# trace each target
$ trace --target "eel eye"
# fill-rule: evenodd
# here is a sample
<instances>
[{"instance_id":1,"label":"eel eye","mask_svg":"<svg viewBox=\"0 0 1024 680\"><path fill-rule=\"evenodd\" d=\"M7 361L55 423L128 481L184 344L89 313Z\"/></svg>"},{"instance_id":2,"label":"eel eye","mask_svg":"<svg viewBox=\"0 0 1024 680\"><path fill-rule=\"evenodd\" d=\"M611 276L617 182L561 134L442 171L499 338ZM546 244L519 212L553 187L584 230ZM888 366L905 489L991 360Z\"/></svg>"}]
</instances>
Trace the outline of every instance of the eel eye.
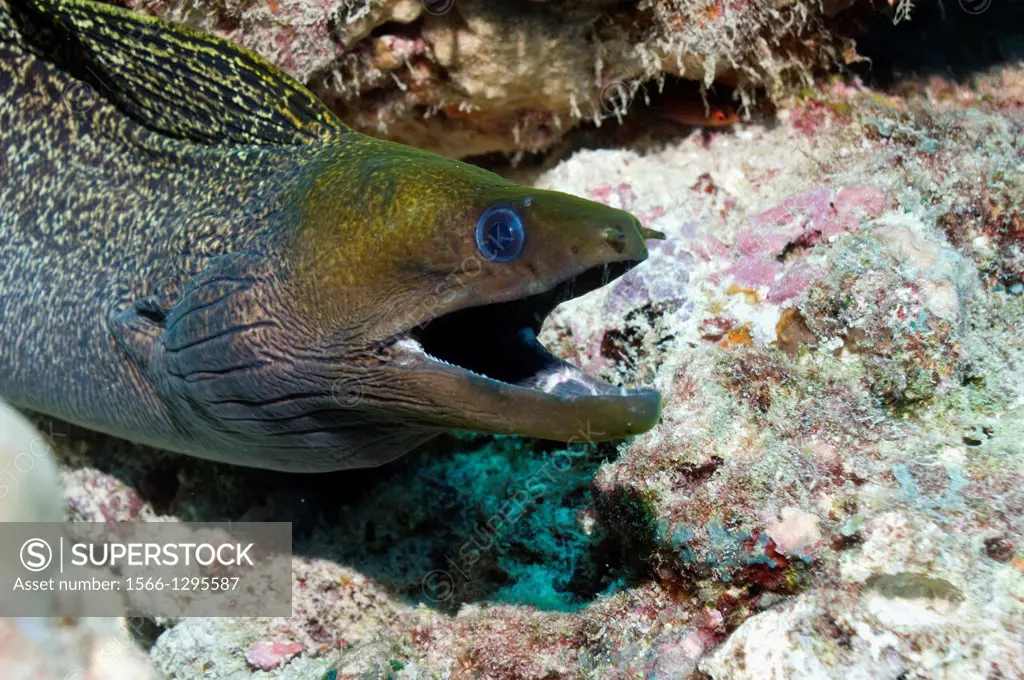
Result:
<instances>
[{"instance_id":1,"label":"eel eye","mask_svg":"<svg viewBox=\"0 0 1024 680\"><path fill-rule=\"evenodd\" d=\"M521 254L525 243L525 229L522 218L513 208L502 205L490 207L482 213L477 223L476 232L476 243L481 254L490 261L499 262L507 262L513 260Z\"/></svg>"}]
</instances>

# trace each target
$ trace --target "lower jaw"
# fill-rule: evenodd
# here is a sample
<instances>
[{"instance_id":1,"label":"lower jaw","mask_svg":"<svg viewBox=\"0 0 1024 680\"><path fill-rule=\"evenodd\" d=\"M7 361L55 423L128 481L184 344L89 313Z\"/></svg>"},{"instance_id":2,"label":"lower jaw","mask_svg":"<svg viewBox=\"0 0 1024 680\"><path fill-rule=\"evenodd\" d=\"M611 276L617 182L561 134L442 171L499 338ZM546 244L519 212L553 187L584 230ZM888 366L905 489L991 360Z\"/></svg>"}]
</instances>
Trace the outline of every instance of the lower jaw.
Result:
<instances>
[{"instance_id":1,"label":"lower jaw","mask_svg":"<svg viewBox=\"0 0 1024 680\"><path fill-rule=\"evenodd\" d=\"M549 353L530 332L516 350L520 354L513 358L519 368L526 369L512 381L500 380L430 355L413 337L406 337L394 345L400 363L418 370L417 389L430 393L433 399L444 401L439 406L447 426L498 434L515 434L559 441L576 441L582 438L597 441L617 440L648 430L656 424L660 413L660 394L650 389L633 390L604 383Z\"/></svg>"}]
</instances>

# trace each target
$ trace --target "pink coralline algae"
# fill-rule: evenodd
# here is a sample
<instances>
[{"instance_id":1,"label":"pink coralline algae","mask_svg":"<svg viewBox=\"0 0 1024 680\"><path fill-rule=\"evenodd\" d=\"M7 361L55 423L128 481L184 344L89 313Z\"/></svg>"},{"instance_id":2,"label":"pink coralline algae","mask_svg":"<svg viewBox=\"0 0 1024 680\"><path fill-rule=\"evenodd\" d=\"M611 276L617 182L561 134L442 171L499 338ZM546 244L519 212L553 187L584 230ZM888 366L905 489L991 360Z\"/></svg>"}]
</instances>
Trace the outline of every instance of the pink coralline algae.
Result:
<instances>
[{"instance_id":1,"label":"pink coralline algae","mask_svg":"<svg viewBox=\"0 0 1024 680\"><path fill-rule=\"evenodd\" d=\"M866 220L880 216L891 202L883 189L869 185L842 187L838 192L828 187L822 187L787 199L775 207L750 217L737 235L735 246L739 258L723 274L739 285L757 288L766 287L769 302L781 302L794 296L821 273L820 269L799 261L801 254L819 243L825 243L838 234L855 230Z\"/></svg>"},{"instance_id":2,"label":"pink coralline algae","mask_svg":"<svg viewBox=\"0 0 1024 680\"><path fill-rule=\"evenodd\" d=\"M588 192L588 197L609 206L632 212L644 225L649 226L654 222L667 214L665 208L659 204L646 208L638 205L637 195L629 183L620 183L615 186L606 184L598 187Z\"/></svg>"},{"instance_id":3,"label":"pink coralline algae","mask_svg":"<svg viewBox=\"0 0 1024 680\"><path fill-rule=\"evenodd\" d=\"M275 669L284 664L290 659L303 651L304 647L301 643L285 641L260 641L253 644L245 654L247 662L259 670L268 671Z\"/></svg>"},{"instance_id":4,"label":"pink coralline algae","mask_svg":"<svg viewBox=\"0 0 1024 680\"><path fill-rule=\"evenodd\" d=\"M65 484L72 488L77 488L76 492L69 500L69 507L73 515L82 521L138 521L151 515L151 510L137 489L110 474L94 470L77 470L65 477Z\"/></svg>"}]
</instances>

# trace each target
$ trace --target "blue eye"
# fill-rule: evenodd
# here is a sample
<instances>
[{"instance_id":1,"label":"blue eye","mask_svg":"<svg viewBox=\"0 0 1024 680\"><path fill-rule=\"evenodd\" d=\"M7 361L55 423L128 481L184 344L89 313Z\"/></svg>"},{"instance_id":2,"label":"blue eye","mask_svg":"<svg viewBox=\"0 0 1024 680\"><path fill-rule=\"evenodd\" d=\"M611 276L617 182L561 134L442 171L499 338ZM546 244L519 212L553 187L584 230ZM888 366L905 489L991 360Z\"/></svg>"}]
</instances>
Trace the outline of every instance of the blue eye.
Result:
<instances>
[{"instance_id":1,"label":"blue eye","mask_svg":"<svg viewBox=\"0 0 1024 680\"><path fill-rule=\"evenodd\" d=\"M507 262L513 260L521 254L525 243L525 228L521 217L513 208L502 205L490 207L482 213L477 223L476 232L476 240L479 252L487 259L496 262Z\"/></svg>"}]
</instances>

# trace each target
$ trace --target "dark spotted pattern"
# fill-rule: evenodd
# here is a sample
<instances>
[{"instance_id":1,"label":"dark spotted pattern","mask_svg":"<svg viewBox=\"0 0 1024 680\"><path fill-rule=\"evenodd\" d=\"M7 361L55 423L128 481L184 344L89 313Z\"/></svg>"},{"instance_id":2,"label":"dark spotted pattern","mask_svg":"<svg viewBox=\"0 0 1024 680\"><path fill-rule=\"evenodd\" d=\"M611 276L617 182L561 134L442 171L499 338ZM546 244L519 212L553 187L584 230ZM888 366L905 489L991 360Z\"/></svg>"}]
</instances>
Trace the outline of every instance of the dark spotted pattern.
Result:
<instances>
[{"instance_id":1,"label":"dark spotted pattern","mask_svg":"<svg viewBox=\"0 0 1024 680\"><path fill-rule=\"evenodd\" d=\"M298 157L311 151L302 147L262 145L202 145L160 134L123 112L89 84L32 53L12 18L7 0L0 0L0 289L0 394L15 404L140 441L165 445L180 434L174 418L135 362L129 361L111 329L111 318L150 296L171 308L214 257L241 250L264 256L276 247L276 235L290 218L284 189L296 185Z\"/></svg>"}]
</instances>

